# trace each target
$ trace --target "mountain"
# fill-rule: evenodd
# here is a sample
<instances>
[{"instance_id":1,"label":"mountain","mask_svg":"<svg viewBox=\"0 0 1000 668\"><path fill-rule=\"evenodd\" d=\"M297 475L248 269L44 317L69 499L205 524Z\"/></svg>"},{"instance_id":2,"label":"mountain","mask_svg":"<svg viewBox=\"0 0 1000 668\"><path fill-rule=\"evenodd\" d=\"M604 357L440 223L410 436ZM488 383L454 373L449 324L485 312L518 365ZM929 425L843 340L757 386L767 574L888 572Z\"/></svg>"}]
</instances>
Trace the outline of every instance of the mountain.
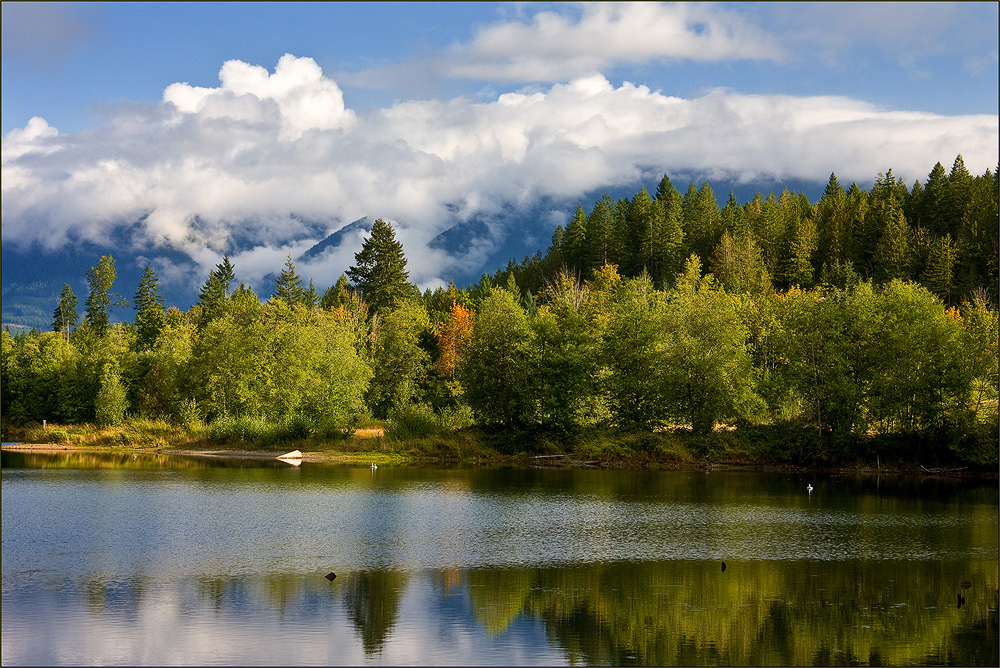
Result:
<instances>
[{"instance_id":1,"label":"mountain","mask_svg":"<svg viewBox=\"0 0 1000 668\"><path fill-rule=\"evenodd\" d=\"M346 237L357 232L370 232L372 227L373 222L366 216L348 224L339 230L331 234L304 252L297 258L296 262L308 262L318 259L327 251L339 247Z\"/></svg>"},{"instance_id":2,"label":"mountain","mask_svg":"<svg viewBox=\"0 0 1000 668\"><path fill-rule=\"evenodd\" d=\"M88 290L85 273L96 265L101 255L110 254L116 259L117 278L114 290L131 301L147 262L156 270L166 305L187 311L198 299L198 292L209 274L184 253L154 246L142 236L139 222L111 233L106 243L81 242L53 251L36 244L28 247L6 242L2 246L2 323L50 330L52 315L64 283L70 285L78 299L81 315ZM556 224L568 221L579 203L588 213L606 192L613 200L632 197L641 186L634 184L585 193L577 198L543 198L528 206L507 205L501 212L452 221L429 245L462 260L444 279L466 287L478 282L483 273L493 274L500 267L548 249ZM321 264L324 258L346 241L354 242L371 229L372 220L366 215L323 237L332 223L292 216L299 225L296 241L318 240L294 260L302 265ZM783 187L804 191L813 203L822 195L824 183L799 182L752 184L710 182L720 206L724 205L731 189L742 204L757 193L780 192ZM260 248L263 241L248 231L231 239L228 251L232 255ZM264 299L269 294L283 263L278 263L253 286ZM133 320L134 312L131 308L112 310L112 320ZM688 185L680 178L672 179L677 189L685 193ZM237 281L242 280L240 262L236 260ZM656 183L645 183L647 190L655 191ZM316 288L321 291L330 286L317 282ZM261 226L247 225L247 231Z\"/></svg>"}]
</instances>

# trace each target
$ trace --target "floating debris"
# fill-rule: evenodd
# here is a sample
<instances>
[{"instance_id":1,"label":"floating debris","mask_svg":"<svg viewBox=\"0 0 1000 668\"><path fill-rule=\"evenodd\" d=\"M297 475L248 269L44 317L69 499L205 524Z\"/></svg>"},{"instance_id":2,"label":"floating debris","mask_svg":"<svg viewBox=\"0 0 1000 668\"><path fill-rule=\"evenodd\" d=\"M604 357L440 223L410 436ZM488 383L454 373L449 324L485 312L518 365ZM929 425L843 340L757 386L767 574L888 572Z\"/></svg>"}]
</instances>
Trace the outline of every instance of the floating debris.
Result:
<instances>
[{"instance_id":1,"label":"floating debris","mask_svg":"<svg viewBox=\"0 0 1000 668\"><path fill-rule=\"evenodd\" d=\"M329 580L332 581L336 578L336 574L332 572L328 573L324 577Z\"/></svg>"}]
</instances>

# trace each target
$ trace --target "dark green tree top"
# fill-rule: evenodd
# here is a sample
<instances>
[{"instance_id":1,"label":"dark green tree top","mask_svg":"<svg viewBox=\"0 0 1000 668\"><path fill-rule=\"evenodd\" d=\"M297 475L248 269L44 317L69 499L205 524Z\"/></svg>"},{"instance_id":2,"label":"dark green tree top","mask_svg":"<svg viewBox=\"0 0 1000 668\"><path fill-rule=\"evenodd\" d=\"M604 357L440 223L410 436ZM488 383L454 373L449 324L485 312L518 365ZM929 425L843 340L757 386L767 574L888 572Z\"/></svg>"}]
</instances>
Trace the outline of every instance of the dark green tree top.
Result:
<instances>
[{"instance_id":1,"label":"dark green tree top","mask_svg":"<svg viewBox=\"0 0 1000 668\"><path fill-rule=\"evenodd\" d=\"M153 270L147 264L134 297L134 308L137 313L135 321L140 348L147 348L152 346L161 331L163 324L163 311L164 301L158 286L158 280Z\"/></svg>"},{"instance_id":2,"label":"dark green tree top","mask_svg":"<svg viewBox=\"0 0 1000 668\"><path fill-rule=\"evenodd\" d=\"M67 340L71 332L78 324L79 318L77 310L78 301L69 284L65 284L60 296L59 303L53 313L53 331L59 332L63 332Z\"/></svg>"},{"instance_id":3,"label":"dark green tree top","mask_svg":"<svg viewBox=\"0 0 1000 668\"><path fill-rule=\"evenodd\" d=\"M234 269L227 255L224 255L223 262L218 264L204 284L199 295L199 303L202 309L201 326L202 326L221 314L230 295L230 286L235 277Z\"/></svg>"},{"instance_id":4,"label":"dark green tree top","mask_svg":"<svg viewBox=\"0 0 1000 668\"><path fill-rule=\"evenodd\" d=\"M349 268L346 275L360 292L373 312L391 309L405 298L412 293L406 269L407 262L400 242L396 240L393 228L389 223L378 218L374 223L370 235L364 242L360 251L355 254L355 265Z\"/></svg>"}]
</instances>

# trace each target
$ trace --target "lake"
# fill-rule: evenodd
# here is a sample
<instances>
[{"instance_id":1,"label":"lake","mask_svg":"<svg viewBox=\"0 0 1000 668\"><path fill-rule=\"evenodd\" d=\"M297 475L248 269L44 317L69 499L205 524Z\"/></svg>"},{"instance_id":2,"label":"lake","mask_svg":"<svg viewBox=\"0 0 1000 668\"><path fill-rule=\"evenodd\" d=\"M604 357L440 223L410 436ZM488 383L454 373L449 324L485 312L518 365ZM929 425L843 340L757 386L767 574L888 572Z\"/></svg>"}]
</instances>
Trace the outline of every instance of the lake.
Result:
<instances>
[{"instance_id":1,"label":"lake","mask_svg":"<svg viewBox=\"0 0 1000 668\"><path fill-rule=\"evenodd\" d=\"M998 665L998 482L936 478L706 471L643 471L540 468L445 468L304 463L297 467L274 460L79 453L2 453L2 665L905 665Z\"/></svg>"}]
</instances>

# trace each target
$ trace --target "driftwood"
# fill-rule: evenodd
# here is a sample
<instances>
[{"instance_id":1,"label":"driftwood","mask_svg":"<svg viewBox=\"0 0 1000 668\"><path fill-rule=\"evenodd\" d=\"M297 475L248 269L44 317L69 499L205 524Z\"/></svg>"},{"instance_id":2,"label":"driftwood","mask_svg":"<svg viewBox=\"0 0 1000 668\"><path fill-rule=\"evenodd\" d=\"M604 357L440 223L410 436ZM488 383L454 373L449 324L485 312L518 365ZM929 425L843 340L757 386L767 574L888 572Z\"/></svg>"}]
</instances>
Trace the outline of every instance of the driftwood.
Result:
<instances>
[{"instance_id":1,"label":"driftwood","mask_svg":"<svg viewBox=\"0 0 1000 668\"><path fill-rule=\"evenodd\" d=\"M921 465L921 469L928 473L936 474L945 473L956 473L965 469L967 467L945 468L928 468Z\"/></svg>"}]
</instances>

